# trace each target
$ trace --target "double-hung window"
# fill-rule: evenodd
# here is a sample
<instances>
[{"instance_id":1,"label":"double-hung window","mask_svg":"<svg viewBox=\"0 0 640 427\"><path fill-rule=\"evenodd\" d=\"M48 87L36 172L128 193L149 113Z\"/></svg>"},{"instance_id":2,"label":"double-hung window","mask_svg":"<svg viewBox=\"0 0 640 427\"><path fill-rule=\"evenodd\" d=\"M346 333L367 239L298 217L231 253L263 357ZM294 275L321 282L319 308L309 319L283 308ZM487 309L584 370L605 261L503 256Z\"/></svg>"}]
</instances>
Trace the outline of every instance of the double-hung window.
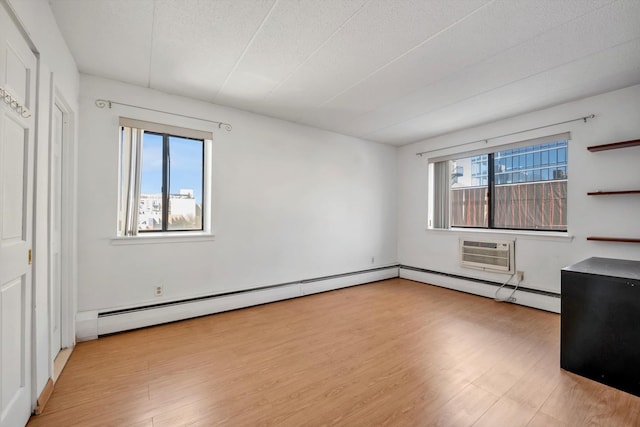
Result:
<instances>
[{"instance_id":1,"label":"double-hung window","mask_svg":"<svg viewBox=\"0 0 640 427\"><path fill-rule=\"evenodd\" d=\"M452 227L498 229L558 231L567 231L568 133L507 145L494 151L476 152L430 160L431 199L429 224L431 228L447 229Z\"/></svg>"},{"instance_id":2,"label":"double-hung window","mask_svg":"<svg viewBox=\"0 0 640 427\"><path fill-rule=\"evenodd\" d=\"M135 236L143 233L182 232L201 232L206 230L207 221L208 163L212 133L125 118L120 118L120 160L118 236Z\"/></svg>"}]
</instances>

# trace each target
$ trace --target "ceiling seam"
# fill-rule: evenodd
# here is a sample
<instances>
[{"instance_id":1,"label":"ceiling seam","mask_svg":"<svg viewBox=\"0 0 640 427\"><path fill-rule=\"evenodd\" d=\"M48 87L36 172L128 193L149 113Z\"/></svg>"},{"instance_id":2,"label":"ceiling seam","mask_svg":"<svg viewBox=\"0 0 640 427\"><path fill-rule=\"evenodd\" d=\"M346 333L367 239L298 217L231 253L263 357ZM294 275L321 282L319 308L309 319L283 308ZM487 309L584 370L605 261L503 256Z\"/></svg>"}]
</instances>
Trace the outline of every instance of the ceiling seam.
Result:
<instances>
[{"instance_id":1,"label":"ceiling seam","mask_svg":"<svg viewBox=\"0 0 640 427\"><path fill-rule=\"evenodd\" d=\"M613 0L608 3L561 23L516 44L476 63L457 71L443 79L440 79L420 89L427 88L458 74L463 71L469 68L486 62L492 60L499 55L516 48L523 44L544 36L545 34L565 25L583 18L588 15L610 6L619 0ZM361 137L370 136L378 132L409 121L424 115L429 114L442 109L487 93L492 90L503 88L510 84L516 83L524 78L520 78L509 83L486 90L450 104L420 113L408 118L363 134L359 134ZM552 68L532 74L526 78L532 77L587 57L596 54L602 50L582 56L582 57L560 64ZM622 44L630 42L637 38L633 38L624 42L618 43L612 47L616 47ZM378 108L359 115L355 118L361 117L372 112L379 110Z\"/></svg>"},{"instance_id":2,"label":"ceiling seam","mask_svg":"<svg viewBox=\"0 0 640 427\"><path fill-rule=\"evenodd\" d=\"M215 102L216 99L220 94L230 79L232 75L237 69L260 32L272 14L279 0L275 0L270 9L267 13L247 44L244 49L241 55L239 56L231 70L230 70L222 84L216 92L212 98L212 102Z\"/></svg>"},{"instance_id":3,"label":"ceiling seam","mask_svg":"<svg viewBox=\"0 0 640 427\"><path fill-rule=\"evenodd\" d=\"M416 90L423 90L438 84L469 69L494 59L499 56L524 44L532 41L560 27L568 24L612 5L620 0L611 0L611 1L596 8L567 20L545 30L537 33L527 38L516 44L503 49L491 55L473 63L469 64L458 70L443 77L433 81L417 89ZM363 117L369 114L374 113L382 108L388 107L389 103L360 113L351 118L354 120ZM407 96L407 93L399 97L395 98L394 103L398 102ZM366 134L374 133L380 130L386 129L386 126ZM409 92L409 95L414 94L415 90L413 91ZM398 121L396 124L403 123ZM431 112L432 111L428 111L424 114ZM320 105L326 105L324 103Z\"/></svg>"},{"instance_id":4,"label":"ceiling seam","mask_svg":"<svg viewBox=\"0 0 640 427\"><path fill-rule=\"evenodd\" d=\"M504 84L481 92L454 102L416 115L409 118L378 129L377 130L358 135L359 138L365 139L372 136L381 131L410 121L425 115L430 114L455 105L486 94L495 90L503 88L520 82L567 65L593 56L612 49L640 40L640 37L635 37L612 46L608 46L598 50L566 62L561 63L552 68L547 69L525 76ZM423 140L425 138L422 138L406 143L407 144Z\"/></svg>"},{"instance_id":5,"label":"ceiling seam","mask_svg":"<svg viewBox=\"0 0 640 427\"><path fill-rule=\"evenodd\" d=\"M483 9L495 2L497 0L491 0L459 19L433 34L415 46L388 62L381 66L358 81L335 95L317 105L318 106L322 106L330 102L346 92L357 86L382 70L429 42L461 23L465 21Z\"/></svg>"},{"instance_id":6,"label":"ceiling seam","mask_svg":"<svg viewBox=\"0 0 640 427\"><path fill-rule=\"evenodd\" d=\"M155 27L156 9L156 0L152 0L153 9L152 12L151 30L150 41L149 59L148 76L148 80L147 87L151 89L151 83L152 61L153 54L154 36Z\"/></svg>"},{"instance_id":7,"label":"ceiling seam","mask_svg":"<svg viewBox=\"0 0 640 427\"><path fill-rule=\"evenodd\" d=\"M320 51L323 47L327 45L330 40L346 25L356 16L373 0L366 0L363 4L346 19L343 23L338 26L334 32L330 35L313 51L297 66L279 83L266 94L262 97L265 99L269 97L291 79L297 72L303 66Z\"/></svg>"}]
</instances>

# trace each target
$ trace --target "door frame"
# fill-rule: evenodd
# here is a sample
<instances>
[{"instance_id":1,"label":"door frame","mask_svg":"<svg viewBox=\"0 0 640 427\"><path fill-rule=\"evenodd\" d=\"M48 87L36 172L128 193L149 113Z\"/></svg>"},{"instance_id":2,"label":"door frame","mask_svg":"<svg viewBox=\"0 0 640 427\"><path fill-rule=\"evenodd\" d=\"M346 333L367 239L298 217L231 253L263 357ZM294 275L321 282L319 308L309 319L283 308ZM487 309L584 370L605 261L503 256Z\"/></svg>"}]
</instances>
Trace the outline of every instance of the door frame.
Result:
<instances>
[{"instance_id":1,"label":"door frame","mask_svg":"<svg viewBox=\"0 0 640 427\"><path fill-rule=\"evenodd\" d=\"M52 226L53 183L51 179L52 167L52 160L54 107L58 106L63 113L63 134L61 164L61 230L60 243L61 265L60 314L61 348L69 348L75 346L75 321L74 316L76 304L76 253L77 231L75 226L77 217L76 184L76 148L74 131L75 127L75 114L56 85L54 73L51 73L50 82L49 129L49 163L48 214L48 257L47 261L49 326L49 354L51 354L52 338L53 296L51 292L52 267L51 262L52 234ZM53 359L51 356L50 365L50 376L53 377Z\"/></svg>"}]
</instances>

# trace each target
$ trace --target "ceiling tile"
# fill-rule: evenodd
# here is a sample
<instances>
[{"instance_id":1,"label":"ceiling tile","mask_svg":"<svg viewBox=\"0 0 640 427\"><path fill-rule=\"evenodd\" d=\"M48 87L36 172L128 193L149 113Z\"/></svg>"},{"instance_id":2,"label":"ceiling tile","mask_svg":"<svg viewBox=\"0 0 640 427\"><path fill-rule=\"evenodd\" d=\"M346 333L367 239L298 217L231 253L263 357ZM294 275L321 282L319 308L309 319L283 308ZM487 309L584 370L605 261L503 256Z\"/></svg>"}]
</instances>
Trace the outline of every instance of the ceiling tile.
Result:
<instances>
[{"instance_id":1,"label":"ceiling tile","mask_svg":"<svg viewBox=\"0 0 640 427\"><path fill-rule=\"evenodd\" d=\"M462 72L464 77L473 79L473 73L463 73L499 53L522 44L541 34L597 9L608 1L582 1L564 2L554 1L505 0L492 3L458 24L371 76L366 80L323 105L321 110L330 112L339 107L342 111L333 117L327 117L328 121L314 113L316 120L324 126L335 119L338 126L347 125L348 119L350 132L362 134L362 129L357 128L358 117L385 106L394 106L405 97L411 99L423 88L438 84L455 74ZM517 50L527 55L524 45ZM364 117L364 127L369 128L368 120Z\"/></svg>"},{"instance_id":2,"label":"ceiling tile","mask_svg":"<svg viewBox=\"0 0 640 427\"><path fill-rule=\"evenodd\" d=\"M367 0L280 0L274 8L268 20L254 39L238 66L227 81L215 101L225 103L246 100L256 102L262 99L290 76L311 56L365 4Z\"/></svg>"},{"instance_id":3,"label":"ceiling tile","mask_svg":"<svg viewBox=\"0 0 640 427\"><path fill-rule=\"evenodd\" d=\"M81 72L118 80L339 132L392 144L401 144L626 86L640 83L640 46L640 0L217 0L49 0L55 16Z\"/></svg>"},{"instance_id":4,"label":"ceiling tile","mask_svg":"<svg viewBox=\"0 0 640 427\"><path fill-rule=\"evenodd\" d=\"M400 2L384 0L374 0L369 3L335 35L289 79L270 95L276 101L283 98L304 105L318 105L355 84L391 61L422 43L427 39L486 4L487 0L472 0L449 2L426 2L422 0L408 0Z\"/></svg>"},{"instance_id":5,"label":"ceiling tile","mask_svg":"<svg viewBox=\"0 0 640 427\"><path fill-rule=\"evenodd\" d=\"M398 124L413 118L412 114L421 115L457 103L474 96L496 89L513 82L518 81L594 53L617 45L640 36L640 26L637 26L624 17L631 15L640 16L640 2L630 2L624 7L604 7L570 21L530 40L486 59L482 62L466 68L394 102L389 103L375 111L358 117L352 117L351 122L341 128L343 132L363 136L375 133L367 130L380 129ZM582 73L581 69L576 69L576 73ZM564 101L558 96L558 103Z\"/></svg>"},{"instance_id":6,"label":"ceiling tile","mask_svg":"<svg viewBox=\"0 0 640 427\"><path fill-rule=\"evenodd\" d=\"M51 2L55 18L81 72L144 86L148 85L152 22L153 16L153 0L140 0L136 1L120 0L89 1L77 0L56 0Z\"/></svg>"},{"instance_id":7,"label":"ceiling tile","mask_svg":"<svg viewBox=\"0 0 640 427\"><path fill-rule=\"evenodd\" d=\"M152 61L151 86L156 89L210 101L214 98L231 72L272 8L275 0L182 0L178 1L166 0L156 0Z\"/></svg>"},{"instance_id":8,"label":"ceiling tile","mask_svg":"<svg viewBox=\"0 0 640 427\"><path fill-rule=\"evenodd\" d=\"M640 73L640 39L635 39L610 49L600 51L594 54L537 75L525 80L521 80L492 91L481 94L461 102L419 116L397 125L386 128L370 135L369 139L397 145L401 145L454 131L466 127L470 127L556 105L559 97L566 102L637 84ZM610 67L613 62L620 67ZM584 114L593 113L585 110ZM460 127L462 121L466 126Z\"/></svg>"}]
</instances>

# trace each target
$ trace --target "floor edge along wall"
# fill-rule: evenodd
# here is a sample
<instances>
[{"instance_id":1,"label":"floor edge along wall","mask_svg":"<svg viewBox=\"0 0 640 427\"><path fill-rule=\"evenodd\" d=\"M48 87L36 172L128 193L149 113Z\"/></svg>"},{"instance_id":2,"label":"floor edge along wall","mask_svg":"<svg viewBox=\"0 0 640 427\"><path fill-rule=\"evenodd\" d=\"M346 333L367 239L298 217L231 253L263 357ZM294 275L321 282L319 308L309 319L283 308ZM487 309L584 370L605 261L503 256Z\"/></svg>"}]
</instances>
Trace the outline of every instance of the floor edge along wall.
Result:
<instances>
[{"instance_id":1,"label":"floor edge along wall","mask_svg":"<svg viewBox=\"0 0 640 427\"><path fill-rule=\"evenodd\" d=\"M121 309L79 312L76 318L77 341L84 341L98 338L99 336L144 327L247 307L358 285L398 277L398 265L330 276L323 278L316 278L255 289L169 302L144 306Z\"/></svg>"},{"instance_id":2,"label":"floor edge along wall","mask_svg":"<svg viewBox=\"0 0 640 427\"><path fill-rule=\"evenodd\" d=\"M405 266L400 266L399 277L441 287L490 298L495 298L496 291L499 287L495 283L482 281L477 279L467 278ZM515 303L521 305L556 313L560 313L560 295L553 293L524 288L516 290L513 296L516 300ZM512 291L514 287L505 287L502 292L501 296L508 296Z\"/></svg>"},{"instance_id":3,"label":"floor edge along wall","mask_svg":"<svg viewBox=\"0 0 640 427\"><path fill-rule=\"evenodd\" d=\"M468 278L460 277L399 265L300 281L254 289L150 305L119 309L81 312L76 316L77 337L79 342L94 339L100 336L155 325L288 299L398 277L490 298L494 298L497 287L494 283ZM560 314L560 295L525 288L517 290L514 294L517 304ZM513 289L506 288L502 291L507 295Z\"/></svg>"}]
</instances>

